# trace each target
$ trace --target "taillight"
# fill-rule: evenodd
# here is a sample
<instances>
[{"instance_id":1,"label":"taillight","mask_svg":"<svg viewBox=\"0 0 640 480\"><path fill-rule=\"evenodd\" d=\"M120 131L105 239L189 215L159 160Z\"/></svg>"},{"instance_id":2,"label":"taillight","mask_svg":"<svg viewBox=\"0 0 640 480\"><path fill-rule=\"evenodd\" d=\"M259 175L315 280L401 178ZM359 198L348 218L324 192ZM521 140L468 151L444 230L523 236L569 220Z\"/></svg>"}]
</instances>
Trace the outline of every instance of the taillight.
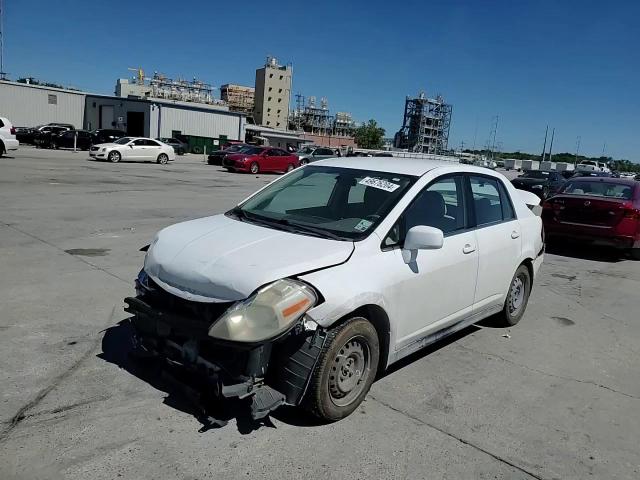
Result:
<instances>
[{"instance_id":1,"label":"taillight","mask_svg":"<svg viewBox=\"0 0 640 480\"><path fill-rule=\"evenodd\" d=\"M10 129L10 133L11 135L15 135L16 134L16 130L15 127L12 126Z\"/></svg>"},{"instance_id":2,"label":"taillight","mask_svg":"<svg viewBox=\"0 0 640 480\"><path fill-rule=\"evenodd\" d=\"M640 210L633 207L633 204L629 202L625 202L623 205L624 210L623 213L623 218L633 219L638 220L636 219L640 219Z\"/></svg>"}]
</instances>

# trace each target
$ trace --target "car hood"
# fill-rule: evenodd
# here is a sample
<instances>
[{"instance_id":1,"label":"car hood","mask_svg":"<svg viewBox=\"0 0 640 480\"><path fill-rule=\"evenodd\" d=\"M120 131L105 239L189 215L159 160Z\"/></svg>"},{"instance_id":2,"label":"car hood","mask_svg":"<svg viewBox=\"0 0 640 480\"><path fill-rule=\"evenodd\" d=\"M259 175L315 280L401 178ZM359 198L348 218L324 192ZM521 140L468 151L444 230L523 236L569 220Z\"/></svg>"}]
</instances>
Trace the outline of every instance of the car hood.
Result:
<instances>
[{"instance_id":1,"label":"car hood","mask_svg":"<svg viewBox=\"0 0 640 480\"><path fill-rule=\"evenodd\" d=\"M159 232L146 254L144 270L163 289L184 299L203 302L216 302L237 301L248 297L259 287L279 279L340 264L348 259L354 248L353 242L339 241L307 236L273 229L238 220L222 215L218 215L172 225Z\"/></svg>"}]
</instances>

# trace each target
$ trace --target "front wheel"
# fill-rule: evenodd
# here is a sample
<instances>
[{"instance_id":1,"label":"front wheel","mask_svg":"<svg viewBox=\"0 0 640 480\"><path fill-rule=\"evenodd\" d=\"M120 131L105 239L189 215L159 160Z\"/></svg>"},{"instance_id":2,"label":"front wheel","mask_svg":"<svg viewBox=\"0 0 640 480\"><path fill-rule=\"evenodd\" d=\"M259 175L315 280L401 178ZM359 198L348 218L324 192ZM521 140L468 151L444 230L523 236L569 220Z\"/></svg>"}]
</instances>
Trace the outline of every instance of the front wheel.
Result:
<instances>
[{"instance_id":1,"label":"front wheel","mask_svg":"<svg viewBox=\"0 0 640 480\"><path fill-rule=\"evenodd\" d=\"M253 162L250 166L250 172L253 174L258 174L259 172L259 166L257 162Z\"/></svg>"},{"instance_id":2,"label":"front wheel","mask_svg":"<svg viewBox=\"0 0 640 480\"><path fill-rule=\"evenodd\" d=\"M516 325L523 316L527 306L531 288L531 277L528 269L526 265L520 265L515 273L509 288L503 309L498 315L497 322L500 326L507 327Z\"/></svg>"},{"instance_id":3,"label":"front wheel","mask_svg":"<svg viewBox=\"0 0 640 480\"><path fill-rule=\"evenodd\" d=\"M286 169L286 171L287 173L292 171L295 167L293 164L289 164Z\"/></svg>"},{"instance_id":4,"label":"front wheel","mask_svg":"<svg viewBox=\"0 0 640 480\"><path fill-rule=\"evenodd\" d=\"M299 161L299 162L301 166L303 166L309 163L308 159L304 158Z\"/></svg>"},{"instance_id":5,"label":"front wheel","mask_svg":"<svg viewBox=\"0 0 640 480\"><path fill-rule=\"evenodd\" d=\"M379 340L376 330L366 318L354 317L328 332L322 352L321 352L304 400L304 407L317 417L327 421L336 421L349 415L359 406L367 394L376 376L379 357Z\"/></svg>"},{"instance_id":6,"label":"front wheel","mask_svg":"<svg viewBox=\"0 0 640 480\"><path fill-rule=\"evenodd\" d=\"M157 161L158 164L166 164L168 161L168 156L165 154L163 153L158 156Z\"/></svg>"},{"instance_id":7,"label":"front wheel","mask_svg":"<svg viewBox=\"0 0 640 480\"><path fill-rule=\"evenodd\" d=\"M116 163L120 161L121 160L121 156L119 152L115 151L111 151L108 155L108 160L113 163Z\"/></svg>"}]
</instances>

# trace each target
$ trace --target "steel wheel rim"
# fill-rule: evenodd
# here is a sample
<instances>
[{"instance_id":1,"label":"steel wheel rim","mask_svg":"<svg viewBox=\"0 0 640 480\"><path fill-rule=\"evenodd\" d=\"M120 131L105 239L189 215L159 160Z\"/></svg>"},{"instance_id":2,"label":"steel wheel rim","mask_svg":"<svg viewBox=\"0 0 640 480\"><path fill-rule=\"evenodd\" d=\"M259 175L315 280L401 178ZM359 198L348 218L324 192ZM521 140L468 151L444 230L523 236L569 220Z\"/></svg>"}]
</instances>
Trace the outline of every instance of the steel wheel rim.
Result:
<instances>
[{"instance_id":1,"label":"steel wheel rim","mask_svg":"<svg viewBox=\"0 0 640 480\"><path fill-rule=\"evenodd\" d=\"M509 310L512 314L516 312L521 308L524 303L525 295L525 282L522 275L518 275L513 281L511 286L510 293Z\"/></svg>"},{"instance_id":2,"label":"steel wheel rim","mask_svg":"<svg viewBox=\"0 0 640 480\"><path fill-rule=\"evenodd\" d=\"M355 401L362 392L367 382L371 369L371 354L368 344L364 338L359 335L348 340L340 349L332 361L328 382L329 394L332 402L339 407L344 407L349 405Z\"/></svg>"}]
</instances>

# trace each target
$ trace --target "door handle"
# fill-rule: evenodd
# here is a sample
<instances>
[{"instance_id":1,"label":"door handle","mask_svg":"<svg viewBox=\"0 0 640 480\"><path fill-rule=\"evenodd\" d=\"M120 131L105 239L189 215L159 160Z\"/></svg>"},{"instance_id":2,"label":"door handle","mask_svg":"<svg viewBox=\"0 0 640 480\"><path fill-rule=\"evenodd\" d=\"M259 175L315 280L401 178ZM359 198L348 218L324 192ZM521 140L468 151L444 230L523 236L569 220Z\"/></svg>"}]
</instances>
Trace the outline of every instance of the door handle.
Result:
<instances>
[{"instance_id":1,"label":"door handle","mask_svg":"<svg viewBox=\"0 0 640 480\"><path fill-rule=\"evenodd\" d=\"M519 232L514 230L513 232L512 230L511 237L512 239L516 239L519 238L520 234Z\"/></svg>"},{"instance_id":2,"label":"door handle","mask_svg":"<svg viewBox=\"0 0 640 480\"><path fill-rule=\"evenodd\" d=\"M463 252L464 254L468 254L473 252L475 251L475 247L470 244L466 244L463 248Z\"/></svg>"}]
</instances>

